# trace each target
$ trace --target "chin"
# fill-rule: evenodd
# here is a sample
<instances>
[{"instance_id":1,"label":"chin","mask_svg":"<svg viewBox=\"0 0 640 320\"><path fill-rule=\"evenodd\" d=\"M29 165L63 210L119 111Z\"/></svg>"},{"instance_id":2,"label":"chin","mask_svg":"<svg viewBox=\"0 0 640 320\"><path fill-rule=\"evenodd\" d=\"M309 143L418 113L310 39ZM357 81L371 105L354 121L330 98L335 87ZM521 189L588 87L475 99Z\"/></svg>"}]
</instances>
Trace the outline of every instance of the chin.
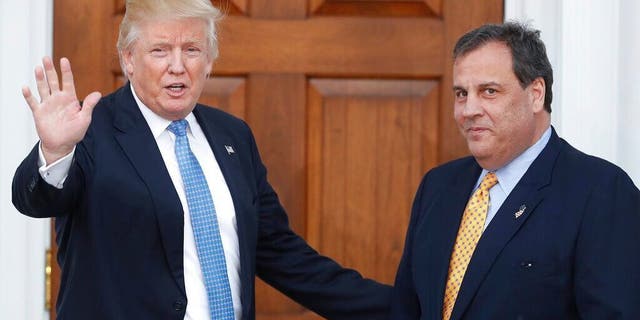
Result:
<instances>
[{"instance_id":1,"label":"chin","mask_svg":"<svg viewBox=\"0 0 640 320\"><path fill-rule=\"evenodd\" d=\"M469 152L470 150L471 155L478 159L484 158L491 154L491 148L489 148L485 146L478 145L473 143L469 143L468 146Z\"/></svg>"},{"instance_id":2,"label":"chin","mask_svg":"<svg viewBox=\"0 0 640 320\"><path fill-rule=\"evenodd\" d=\"M167 110L169 110L173 113L187 113L191 111L191 109L195 106L194 102L191 106L188 102L184 101L172 101L167 104Z\"/></svg>"}]
</instances>

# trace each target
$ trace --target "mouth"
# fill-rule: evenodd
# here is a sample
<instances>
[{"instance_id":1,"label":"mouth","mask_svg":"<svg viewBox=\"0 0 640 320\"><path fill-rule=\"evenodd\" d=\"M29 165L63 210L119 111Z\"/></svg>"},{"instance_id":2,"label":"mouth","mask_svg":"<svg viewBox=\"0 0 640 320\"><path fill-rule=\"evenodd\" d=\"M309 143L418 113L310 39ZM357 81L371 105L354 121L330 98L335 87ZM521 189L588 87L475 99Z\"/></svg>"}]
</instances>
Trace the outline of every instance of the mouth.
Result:
<instances>
[{"instance_id":1,"label":"mouth","mask_svg":"<svg viewBox=\"0 0 640 320\"><path fill-rule=\"evenodd\" d=\"M472 133L477 132L482 132L488 130L487 128L481 127L470 127L466 129L467 131Z\"/></svg>"},{"instance_id":2,"label":"mouth","mask_svg":"<svg viewBox=\"0 0 640 320\"><path fill-rule=\"evenodd\" d=\"M468 138L473 138L471 139L477 138L489 132L490 130L486 127L473 126L465 128L465 132L466 132Z\"/></svg>"},{"instance_id":3,"label":"mouth","mask_svg":"<svg viewBox=\"0 0 640 320\"><path fill-rule=\"evenodd\" d=\"M184 83L173 83L165 87L170 96L177 97L181 96L186 91L187 87Z\"/></svg>"}]
</instances>

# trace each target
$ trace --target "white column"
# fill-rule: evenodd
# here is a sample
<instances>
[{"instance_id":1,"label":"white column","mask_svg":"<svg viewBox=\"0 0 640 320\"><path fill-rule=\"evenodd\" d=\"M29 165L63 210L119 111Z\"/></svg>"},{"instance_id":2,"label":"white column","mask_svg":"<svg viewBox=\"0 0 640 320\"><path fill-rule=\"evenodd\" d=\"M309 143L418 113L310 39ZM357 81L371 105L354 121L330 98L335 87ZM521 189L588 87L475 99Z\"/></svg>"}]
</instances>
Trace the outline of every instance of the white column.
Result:
<instances>
[{"instance_id":1,"label":"white column","mask_svg":"<svg viewBox=\"0 0 640 320\"><path fill-rule=\"evenodd\" d=\"M541 0L505 0L505 20L531 21L533 26L542 31L542 37L547 46L555 77L552 122L561 136L574 146L587 153L601 157L620 166L640 185L640 137L632 121L640 116L640 63L637 58L640 53L640 23L635 19L640 13L640 5L637 1L625 0L565 0L561 1Z\"/></svg>"},{"instance_id":2,"label":"white column","mask_svg":"<svg viewBox=\"0 0 640 320\"><path fill-rule=\"evenodd\" d=\"M640 21L638 17L640 13L640 2L632 0L621 1L620 12L620 25L618 37L621 45L619 54L620 68L620 74L619 89L616 93L620 99L618 119L619 128L618 135L619 164L624 168L634 180L636 185L640 187L640 132L636 123L640 118Z\"/></svg>"},{"instance_id":3,"label":"white column","mask_svg":"<svg viewBox=\"0 0 640 320\"><path fill-rule=\"evenodd\" d=\"M48 319L48 313L44 308L44 279L45 251L49 246L49 219L37 220L23 216L16 211L11 202L11 184L14 171L22 159L37 140L30 111L22 98L20 89L22 85L29 85L34 89L33 68L43 55L51 55L52 23L52 0L11 1L0 0L0 81L0 319Z\"/></svg>"},{"instance_id":4,"label":"white column","mask_svg":"<svg viewBox=\"0 0 640 320\"><path fill-rule=\"evenodd\" d=\"M573 0L571 1L562 1L563 8L562 25L562 75L559 79L563 86L563 95L558 105L561 112L562 135L573 145L583 151L606 159L615 163L618 162L618 146L617 139L619 104L618 86L619 64L618 54L619 50L618 36L619 32L619 0Z\"/></svg>"}]
</instances>

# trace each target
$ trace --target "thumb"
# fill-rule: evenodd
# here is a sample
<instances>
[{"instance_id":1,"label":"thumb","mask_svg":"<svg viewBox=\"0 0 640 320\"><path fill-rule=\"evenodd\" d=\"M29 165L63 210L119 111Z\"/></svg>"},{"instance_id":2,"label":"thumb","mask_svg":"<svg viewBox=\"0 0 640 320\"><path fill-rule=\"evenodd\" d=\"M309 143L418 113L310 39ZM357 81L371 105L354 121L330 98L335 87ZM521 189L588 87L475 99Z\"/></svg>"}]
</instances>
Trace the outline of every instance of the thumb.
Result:
<instances>
[{"instance_id":1,"label":"thumb","mask_svg":"<svg viewBox=\"0 0 640 320\"><path fill-rule=\"evenodd\" d=\"M91 115L94 108L102 96L100 92L93 92L88 95L87 95L83 101L82 106L81 112L90 114Z\"/></svg>"}]
</instances>

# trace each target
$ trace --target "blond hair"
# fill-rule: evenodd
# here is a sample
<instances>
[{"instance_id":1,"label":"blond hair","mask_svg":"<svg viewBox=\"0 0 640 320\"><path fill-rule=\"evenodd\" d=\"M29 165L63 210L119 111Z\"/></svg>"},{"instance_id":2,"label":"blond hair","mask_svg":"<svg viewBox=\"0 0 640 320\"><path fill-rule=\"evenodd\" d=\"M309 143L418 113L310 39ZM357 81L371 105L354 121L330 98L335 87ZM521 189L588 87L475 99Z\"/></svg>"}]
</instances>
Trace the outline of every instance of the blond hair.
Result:
<instances>
[{"instance_id":1,"label":"blond hair","mask_svg":"<svg viewBox=\"0 0 640 320\"><path fill-rule=\"evenodd\" d=\"M123 19L120 25L117 46L121 67L126 77L126 71L123 58L123 52L131 50L139 36L139 27L142 22L150 20L175 19L196 18L201 19L206 22L207 28L208 56L213 62L219 55L216 30L216 24L222 16L220 10L213 6L209 0L126 0L126 11Z\"/></svg>"}]
</instances>

